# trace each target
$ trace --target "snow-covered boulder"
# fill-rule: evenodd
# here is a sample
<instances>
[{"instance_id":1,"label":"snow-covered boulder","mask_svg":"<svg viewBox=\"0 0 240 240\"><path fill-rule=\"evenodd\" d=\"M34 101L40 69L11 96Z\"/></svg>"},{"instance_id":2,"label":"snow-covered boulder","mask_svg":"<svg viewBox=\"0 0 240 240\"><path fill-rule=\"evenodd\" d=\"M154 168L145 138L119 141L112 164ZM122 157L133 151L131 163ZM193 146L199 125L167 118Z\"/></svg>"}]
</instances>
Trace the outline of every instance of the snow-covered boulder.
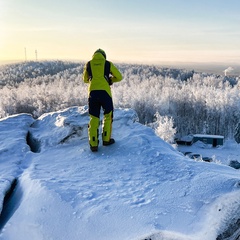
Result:
<instances>
[{"instance_id":1,"label":"snow-covered boulder","mask_svg":"<svg viewBox=\"0 0 240 240\"><path fill-rule=\"evenodd\" d=\"M113 240L170 239L213 240L228 230L230 225L236 223L239 216L240 180L239 171L227 166L214 163L198 162L186 157L156 135L152 129L137 122L137 116L134 110L128 109L116 109L114 113L113 133L116 143L106 147L101 145L101 135L98 153L92 153L89 148L87 132L88 116L86 107L74 107L61 111L43 115L33 123L30 117L20 129L21 135L16 135L12 128L6 133L9 137L9 142L24 138L27 132L31 132L31 138L37 140L41 147L38 152L32 153L26 143L21 145L13 145L15 150L10 151L13 147L6 143L5 147L9 152L8 159L14 157L15 151L19 151L19 146L23 149L22 159L18 162L18 169L22 169L21 177L18 170L14 170L11 174L19 177L17 186L12 197L11 205L14 209L8 221L4 226L0 235L0 240L31 239L64 239ZM17 130L18 117L14 119ZM8 165L7 157L2 163Z\"/></svg>"}]
</instances>

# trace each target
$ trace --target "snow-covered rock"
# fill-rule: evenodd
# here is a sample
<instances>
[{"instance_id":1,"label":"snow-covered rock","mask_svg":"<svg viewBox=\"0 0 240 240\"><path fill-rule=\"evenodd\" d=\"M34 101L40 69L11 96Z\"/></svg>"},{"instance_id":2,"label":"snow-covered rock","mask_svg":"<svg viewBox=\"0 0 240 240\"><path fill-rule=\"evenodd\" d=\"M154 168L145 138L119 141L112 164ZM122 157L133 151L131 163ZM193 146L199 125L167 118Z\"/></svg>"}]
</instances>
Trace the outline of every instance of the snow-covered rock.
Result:
<instances>
[{"instance_id":1,"label":"snow-covered rock","mask_svg":"<svg viewBox=\"0 0 240 240\"><path fill-rule=\"evenodd\" d=\"M14 193L9 202L11 211L2 227L0 239L5 240L22 239L26 240L53 239L63 240L67 239L110 240L173 239L212 240L225 231L239 216L240 180L239 171L227 166L214 163L198 162L186 157L154 134L152 129L138 123L136 113L130 109L116 109L114 113L113 133L116 143L106 147L101 145L101 136L98 153L92 153L89 149L87 132L88 118L87 107L73 107L62 111L45 114L35 121L28 115L20 115L0 120L0 132L5 131L6 139L1 137L1 170L1 183L6 179L18 178L18 182ZM25 141L28 131L30 145L36 143L38 151L32 152ZM6 183L4 188L0 188L2 199L7 188Z\"/></svg>"},{"instance_id":2,"label":"snow-covered rock","mask_svg":"<svg viewBox=\"0 0 240 240\"><path fill-rule=\"evenodd\" d=\"M10 189L12 183L18 176L22 171L22 167L24 167L24 161L26 154L30 151L29 147L27 143L27 135L29 127L34 120L30 115L24 114L16 115L6 118L0 120L0 214L1 212L3 203L6 192Z\"/></svg>"}]
</instances>

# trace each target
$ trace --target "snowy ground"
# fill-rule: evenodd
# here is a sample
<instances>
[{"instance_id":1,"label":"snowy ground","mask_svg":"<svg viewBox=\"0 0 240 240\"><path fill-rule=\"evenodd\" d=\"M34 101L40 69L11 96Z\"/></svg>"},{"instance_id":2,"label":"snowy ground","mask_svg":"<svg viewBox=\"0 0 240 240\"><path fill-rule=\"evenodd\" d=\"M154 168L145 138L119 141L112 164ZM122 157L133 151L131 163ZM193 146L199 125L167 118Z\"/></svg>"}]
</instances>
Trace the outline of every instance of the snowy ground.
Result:
<instances>
[{"instance_id":1,"label":"snowy ground","mask_svg":"<svg viewBox=\"0 0 240 240\"><path fill-rule=\"evenodd\" d=\"M227 166L228 156L237 156L240 151L238 146L228 142L224 147L212 149L211 147L195 144L190 151L198 151L203 150L208 156L214 154L216 160L210 163L204 162L198 162L188 158L157 137L151 129L136 122L137 117L134 111L127 109L117 109L114 114L113 136L116 140L116 144L106 147L100 145L98 153L91 153L88 145L87 132L88 116L86 107L73 107L60 112L45 114L35 122L30 116L25 114L13 116L0 121L0 201L2 210L4 196L14 179L18 178L17 185L13 195L3 209L0 221L0 240L63 240L67 239L76 240L82 239L93 240L130 240L155 239L213 240L227 229L231 223L238 220L240 215L240 177L239 170ZM26 142L26 137L29 130L28 141L31 147Z\"/></svg>"}]
</instances>

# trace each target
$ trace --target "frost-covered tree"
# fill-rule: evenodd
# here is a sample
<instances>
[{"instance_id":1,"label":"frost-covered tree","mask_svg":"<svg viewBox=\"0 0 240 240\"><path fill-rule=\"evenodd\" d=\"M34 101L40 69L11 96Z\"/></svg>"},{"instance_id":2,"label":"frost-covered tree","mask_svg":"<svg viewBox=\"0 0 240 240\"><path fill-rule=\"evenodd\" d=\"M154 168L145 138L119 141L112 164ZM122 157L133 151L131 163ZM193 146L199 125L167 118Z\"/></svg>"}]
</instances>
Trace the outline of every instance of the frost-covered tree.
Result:
<instances>
[{"instance_id":1,"label":"frost-covered tree","mask_svg":"<svg viewBox=\"0 0 240 240\"><path fill-rule=\"evenodd\" d=\"M174 128L174 122L172 117L165 116L161 116L158 111L154 116L156 120L151 124L152 127L155 131L156 135L160 137L165 141L169 143L173 143L174 141L175 136L176 132L176 128Z\"/></svg>"},{"instance_id":2,"label":"frost-covered tree","mask_svg":"<svg viewBox=\"0 0 240 240\"><path fill-rule=\"evenodd\" d=\"M121 71L124 78L120 83L112 85L112 89L113 99L115 107L130 108L135 109L138 114L140 122L144 124L152 123L156 119L155 113L157 112L162 116L167 116L173 120L175 129L180 136L197 133L205 133L204 124L208 126L207 133L212 134L224 135L226 137L233 138L235 131L235 127L239 121L240 117L240 84L239 77L228 77L211 74L199 73L182 69L161 68L161 67L149 65L141 65L119 64L118 67ZM27 112L32 114L37 117L46 112L59 110L68 107L76 105L86 105L88 96L87 85L83 83L82 79L83 63L76 63L56 61L47 61L39 63L33 62L0 66L0 117L4 117L10 115L22 112Z\"/></svg>"},{"instance_id":3,"label":"frost-covered tree","mask_svg":"<svg viewBox=\"0 0 240 240\"><path fill-rule=\"evenodd\" d=\"M237 143L240 143L240 122L239 122L236 127L235 129L234 138Z\"/></svg>"}]
</instances>

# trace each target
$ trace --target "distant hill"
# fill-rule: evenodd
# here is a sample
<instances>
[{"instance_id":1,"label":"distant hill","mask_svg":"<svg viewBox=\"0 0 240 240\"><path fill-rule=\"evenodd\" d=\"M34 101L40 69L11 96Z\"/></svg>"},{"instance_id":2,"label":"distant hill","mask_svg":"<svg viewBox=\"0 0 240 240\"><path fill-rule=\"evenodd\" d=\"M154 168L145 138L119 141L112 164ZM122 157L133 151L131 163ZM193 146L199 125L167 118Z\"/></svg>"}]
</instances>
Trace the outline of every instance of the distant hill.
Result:
<instances>
[{"instance_id":1,"label":"distant hill","mask_svg":"<svg viewBox=\"0 0 240 240\"><path fill-rule=\"evenodd\" d=\"M78 72L83 70L84 63L80 62L79 63L66 61L44 61L40 62L31 61L19 63L9 64L0 66L0 85L3 86L8 85L15 86L24 81L31 79L31 81L34 79L45 76L53 76L64 71L73 69L78 68ZM185 81L193 77L193 75L195 72L194 70L190 70L174 68L170 68L152 65L126 64L118 64L118 66L122 72L128 75L136 75L141 76L145 79L146 75L154 77L167 77L179 80ZM212 75L210 74L203 74L206 75Z\"/></svg>"},{"instance_id":2,"label":"distant hill","mask_svg":"<svg viewBox=\"0 0 240 240\"><path fill-rule=\"evenodd\" d=\"M61 61L48 61L38 62L31 61L27 62L11 64L0 66L0 85L4 86L5 85L9 85L13 86L25 80L25 79L29 79L36 78L42 76L49 75L51 76L68 69L70 69L75 68L83 64L78 63Z\"/></svg>"}]
</instances>

